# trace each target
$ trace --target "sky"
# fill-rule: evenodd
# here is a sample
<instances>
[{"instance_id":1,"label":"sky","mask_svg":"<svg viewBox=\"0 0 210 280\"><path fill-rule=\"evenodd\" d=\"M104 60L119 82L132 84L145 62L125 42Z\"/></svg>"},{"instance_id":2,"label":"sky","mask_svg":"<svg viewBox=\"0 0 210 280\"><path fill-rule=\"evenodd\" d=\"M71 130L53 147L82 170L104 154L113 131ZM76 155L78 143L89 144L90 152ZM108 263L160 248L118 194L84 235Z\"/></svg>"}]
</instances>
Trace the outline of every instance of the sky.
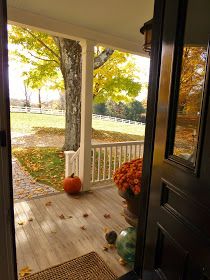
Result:
<instances>
[{"instance_id":1,"label":"sky","mask_svg":"<svg viewBox=\"0 0 210 280\"><path fill-rule=\"evenodd\" d=\"M21 76L22 72L26 70L27 69L23 69L23 65L21 63L9 61L9 80L10 94L10 98L19 99L23 99L25 98L24 93L25 89L24 88L23 78ZM147 83L149 78L149 62L150 62L149 58L142 57L135 55L136 62L138 66L140 75L139 73L140 81L142 83ZM44 102L59 99L59 92L57 91L42 90L41 95L43 103ZM142 88L142 89L141 93L137 99L140 101L146 98L147 94L147 88ZM31 95L31 102L34 103L38 103L38 93L37 95L35 90Z\"/></svg>"}]
</instances>

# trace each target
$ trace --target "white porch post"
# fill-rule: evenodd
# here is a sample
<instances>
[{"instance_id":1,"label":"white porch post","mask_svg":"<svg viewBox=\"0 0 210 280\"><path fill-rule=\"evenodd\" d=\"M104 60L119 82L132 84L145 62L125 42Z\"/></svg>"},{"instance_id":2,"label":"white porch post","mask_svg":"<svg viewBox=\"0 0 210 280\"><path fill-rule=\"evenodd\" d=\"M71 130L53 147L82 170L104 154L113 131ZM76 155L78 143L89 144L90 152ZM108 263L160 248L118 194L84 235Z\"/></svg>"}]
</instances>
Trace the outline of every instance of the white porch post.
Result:
<instances>
[{"instance_id":1,"label":"white porch post","mask_svg":"<svg viewBox=\"0 0 210 280\"><path fill-rule=\"evenodd\" d=\"M82 50L82 78L81 101L81 128L80 151L80 159L79 176L82 182L83 187L82 191L86 191L90 189L91 173L91 149L92 127L92 105L93 93L92 95L93 89L93 73L94 51L94 42L85 40L81 42Z\"/></svg>"}]
</instances>

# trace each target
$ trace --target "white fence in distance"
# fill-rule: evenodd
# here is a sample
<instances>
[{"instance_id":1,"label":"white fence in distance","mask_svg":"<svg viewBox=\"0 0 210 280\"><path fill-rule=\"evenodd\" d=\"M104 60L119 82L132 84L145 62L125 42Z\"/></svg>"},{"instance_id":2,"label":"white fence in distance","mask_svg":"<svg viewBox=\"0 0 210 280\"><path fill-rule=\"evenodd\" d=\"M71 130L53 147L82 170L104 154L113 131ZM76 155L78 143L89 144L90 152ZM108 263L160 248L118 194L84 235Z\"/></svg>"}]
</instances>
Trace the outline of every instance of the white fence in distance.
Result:
<instances>
[{"instance_id":1,"label":"white fence in distance","mask_svg":"<svg viewBox=\"0 0 210 280\"><path fill-rule=\"evenodd\" d=\"M10 111L13 112L31 113L40 114L56 115L61 116L65 115L65 111L63 110L48 109L44 108L28 107L14 106L10 106ZM145 125L145 123L129 120L120 118L102 115L94 114L92 114L92 118L94 119L98 119L108 121L110 121L122 123L134 125Z\"/></svg>"},{"instance_id":2,"label":"white fence in distance","mask_svg":"<svg viewBox=\"0 0 210 280\"><path fill-rule=\"evenodd\" d=\"M57 110L44 108L28 107L14 106L10 106L10 112L31 113L40 114L57 115L63 116L65 113L65 111L63 110Z\"/></svg>"}]
</instances>

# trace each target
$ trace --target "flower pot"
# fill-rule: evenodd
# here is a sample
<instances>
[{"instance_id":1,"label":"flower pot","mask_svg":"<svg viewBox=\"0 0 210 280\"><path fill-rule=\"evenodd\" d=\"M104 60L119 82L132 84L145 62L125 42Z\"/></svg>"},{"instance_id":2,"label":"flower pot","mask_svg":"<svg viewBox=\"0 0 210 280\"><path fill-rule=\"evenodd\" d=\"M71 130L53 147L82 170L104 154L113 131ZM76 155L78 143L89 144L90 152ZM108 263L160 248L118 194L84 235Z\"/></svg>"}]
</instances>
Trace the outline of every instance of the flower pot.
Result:
<instances>
[{"instance_id":1,"label":"flower pot","mask_svg":"<svg viewBox=\"0 0 210 280\"><path fill-rule=\"evenodd\" d=\"M128 195L126 192L118 191L119 195L125 199L126 203L126 205L124 209L124 216L126 221L131 225L135 227L137 226L138 218L139 214L138 212L140 197L140 195L135 196L133 195Z\"/></svg>"}]
</instances>

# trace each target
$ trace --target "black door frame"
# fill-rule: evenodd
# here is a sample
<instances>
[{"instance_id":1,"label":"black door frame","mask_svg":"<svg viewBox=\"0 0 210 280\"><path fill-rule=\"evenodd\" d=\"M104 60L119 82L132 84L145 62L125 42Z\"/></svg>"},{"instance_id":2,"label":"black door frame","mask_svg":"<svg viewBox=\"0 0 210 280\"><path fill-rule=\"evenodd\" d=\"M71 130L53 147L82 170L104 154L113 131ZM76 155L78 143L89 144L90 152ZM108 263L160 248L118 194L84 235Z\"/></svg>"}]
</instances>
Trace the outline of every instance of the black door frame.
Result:
<instances>
[{"instance_id":1,"label":"black door frame","mask_svg":"<svg viewBox=\"0 0 210 280\"><path fill-rule=\"evenodd\" d=\"M14 219L13 199L12 186L11 146L10 129L9 90L8 83L8 61L7 38L7 25L6 0L0 0L0 21L1 25L0 32L0 50L2 54L0 61L1 68L0 73L0 103L1 104L0 116L0 200L1 209L0 210L0 219L1 223L0 238L0 276L3 273L5 280L17 280L16 253ZM141 193L141 201L139 207L140 214L137 235L137 245L135 265L133 271L118 278L124 280L128 279L132 280L139 279L142 274L142 268L144 253L148 207L150 188L150 184L153 156L156 121L156 116L158 95L159 73L160 69L162 38L162 31L164 8L164 0L155 0L153 23L153 32L151 58L149 86L148 93L147 112L144 151L144 155L143 174L143 185Z\"/></svg>"},{"instance_id":2,"label":"black door frame","mask_svg":"<svg viewBox=\"0 0 210 280\"><path fill-rule=\"evenodd\" d=\"M154 144L156 124L157 106L158 99L159 77L161 62L162 38L162 34L164 18L164 14L165 0L155 0L152 31L152 46L150 59L150 71L149 82L148 95L147 106L146 125L144 147L144 155L142 183L142 187L139 208L139 216L137 232L136 257L133 271L127 274L120 278L120 280L133 280L142 279L145 242L146 238L147 220L149 202L150 188L153 158ZM142 280L152 279L149 274L148 276Z\"/></svg>"},{"instance_id":3,"label":"black door frame","mask_svg":"<svg viewBox=\"0 0 210 280\"><path fill-rule=\"evenodd\" d=\"M142 175L142 186L140 202L139 208L139 217L137 233L137 251L135 264L134 269L139 276L142 277L143 270L142 263L143 265L146 235L147 223L147 219L149 203L150 187L152 168L153 161L154 143L155 138L156 122L157 108L158 98L159 78L161 61L162 39L162 35L164 16L164 12L165 0L156 0L155 2L153 19L152 34L152 47L151 51L150 72L147 104L146 125L144 147L144 158Z\"/></svg>"},{"instance_id":4,"label":"black door frame","mask_svg":"<svg viewBox=\"0 0 210 280\"><path fill-rule=\"evenodd\" d=\"M0 208L0 246L0 275L1 279L15 280L17 276L16 257L15 237L14 218L13 201L12 178L11 153L10 126L9 99L8 69L8 61L7 38L7 11L6 0L0 0L0 70Z\"/></svg>"}]
</instances>

